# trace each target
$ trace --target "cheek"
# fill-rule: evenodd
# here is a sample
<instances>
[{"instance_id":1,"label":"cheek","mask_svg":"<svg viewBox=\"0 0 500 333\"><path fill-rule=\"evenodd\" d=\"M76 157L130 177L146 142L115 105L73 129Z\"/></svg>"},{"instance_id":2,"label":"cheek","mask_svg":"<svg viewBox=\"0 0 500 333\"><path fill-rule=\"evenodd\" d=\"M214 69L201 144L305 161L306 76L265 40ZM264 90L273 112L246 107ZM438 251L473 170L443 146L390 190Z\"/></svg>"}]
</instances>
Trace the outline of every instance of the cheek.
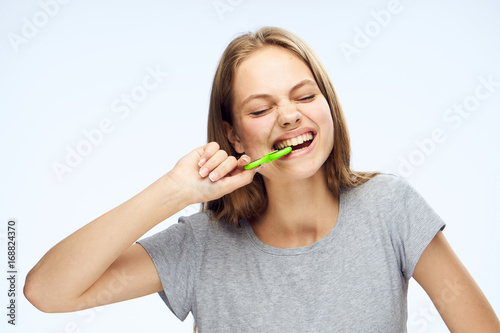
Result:
<instances>
[{"instance_id":1,"label":"cheek","mask_svg":"<svg viewBox=\"0 0 500 333\"><path fill-rule=\"evenodd\" d=\"M269 143L269 137L272 132L272 122L266 117L262 117L260 118L256 118L243 125L242 128L243 145L245 150L245 153L253 157L262 155L263 153L267 153L267 147Z\"/></svg>"},{"instance_id":2,"label":"cheek","mask_svg":"<svg viewBox=\"0 0 500 333\"><path fill-rule=\"evenodd\" d=\"M333 148L334 132L334 128L332 116L329 106L326 100L318 101L318 103L314 108L314 110L311 114L314 119L312 119L320 128L323 135L322 135L326 142L331 142L332 147L329 149Z\"/></svg>"},{"instance_id":3,"label":"cheek","mask_svg":"<svg viewBox=\"0 0 500 333\"><path fill-rule=\"evenodd\" d=\"M328 111L323 118L322 122L324 125L324 131L328 132L325 136L328 143L329 142L331 146L330 148L329 146L329 150L333 149L334 141L334 126L332 116L328 108Z\"/></svg>"},{"instance_id":4,"label":"cheek","mask_svg":"<svg viewBox=\"0 0 500 333\"><path fill-rule=\"evenodd\" d=\"M303 106L304 114L308 116L313 121L318 125L326 129L330 129L333 134L333 121L331 112L328 104L325 99L321 99L314 103L309 104Z\"/></svg>"},{"instance_id":5,"label":"cheek","mask_svg":"<svg viewBox=\"0 0 500 333\"><path fill-rule=\"evenodd\" d=\"M323 121L330 121L332 124L333 125L332 115L327 101L323 98L320 103L319 108L322 111L320 112L319 113L319 117L321 117Z\"/></svg>"}]
</instances>

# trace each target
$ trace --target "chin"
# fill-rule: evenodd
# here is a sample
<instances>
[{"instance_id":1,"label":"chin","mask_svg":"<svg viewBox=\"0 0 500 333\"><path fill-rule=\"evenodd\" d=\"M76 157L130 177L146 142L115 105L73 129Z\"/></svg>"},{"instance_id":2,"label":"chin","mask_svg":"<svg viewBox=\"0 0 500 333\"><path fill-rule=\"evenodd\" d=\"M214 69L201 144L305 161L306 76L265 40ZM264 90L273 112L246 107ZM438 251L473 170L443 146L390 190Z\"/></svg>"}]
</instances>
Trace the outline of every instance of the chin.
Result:
<instances>
[{"instance_id":1,"label":"chin","mask_svg":"<svg viewBox=\"0 0 500 333\"><path fill-rule=\"evenodd\" d=\"M324 170L322 167L318 167L320 168L315 168L303 169L296 171L294 177L296 179L305 179L312 178L316 176L323 176Z\"/></svg>"},{"instance_id":2,"label":"chin","mask_svg":"<svg viewBox=\"0 0 500 333\"><path fill-rule=\"evenodd\" d=\"M280 168L277 172L269 172L272 170L266 170L264 169L262 174L265 178L269 178L275 180L286 181L303 180L319 176L323 177L324 170L323 165L311 165L309 166L301 165L298 163L292 167L288 167L285 169Z\"/></svg>"}]
</instances>

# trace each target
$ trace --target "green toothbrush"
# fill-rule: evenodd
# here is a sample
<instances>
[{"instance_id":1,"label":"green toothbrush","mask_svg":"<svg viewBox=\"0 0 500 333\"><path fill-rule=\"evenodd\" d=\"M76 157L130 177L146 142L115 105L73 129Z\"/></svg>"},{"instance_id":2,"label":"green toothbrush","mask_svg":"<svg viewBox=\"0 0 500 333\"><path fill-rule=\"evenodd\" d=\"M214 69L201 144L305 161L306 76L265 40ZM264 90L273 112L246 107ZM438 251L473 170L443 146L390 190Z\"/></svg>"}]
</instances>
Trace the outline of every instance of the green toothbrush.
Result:
<instances>
[{"instance_id":1,"label":"green toothbrush","mask_svg":"<svg viewBox=\"0 0 500 333\"><path fill-rule=\"evenodd\" d=\"M285 148L280 150L276 150L270 153L265 155L261 158L250 163L244 167L247 171L258 166L265 163L268 163L275 160L280 158L285 155L290 153L292 151L292 147L287 147Z\"/></svg>"}]
</instances>

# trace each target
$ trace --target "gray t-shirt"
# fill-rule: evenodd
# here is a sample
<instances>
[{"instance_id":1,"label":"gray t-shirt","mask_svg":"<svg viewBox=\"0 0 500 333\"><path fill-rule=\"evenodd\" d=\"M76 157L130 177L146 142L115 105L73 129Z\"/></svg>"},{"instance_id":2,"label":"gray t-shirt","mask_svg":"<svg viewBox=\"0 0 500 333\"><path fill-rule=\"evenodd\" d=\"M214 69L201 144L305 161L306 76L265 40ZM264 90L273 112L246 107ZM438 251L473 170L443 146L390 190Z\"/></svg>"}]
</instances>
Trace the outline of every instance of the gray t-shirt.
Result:
<instances>
[{"instance_id":1,"label":"gray t-shirt","mask_svg":"<svg viewBox=\"0 0 500 333\"><path fill-rule=\"evenodd\" d=\"M240 221L241 228L209 222L207 212L180 218L179 222L152 236L139 241L153 259L164 289L160 295L174 314L183 321L191 311L201 332L406 332L408 282L423 251L439 230L443 229L445 224L416 191L402 178L388 174L382 174L355 188L341 191L338 222L329 234L315 243L306 247L284 249L268 246L258 239L247 221Z\"/></svg>"}]
</instances>

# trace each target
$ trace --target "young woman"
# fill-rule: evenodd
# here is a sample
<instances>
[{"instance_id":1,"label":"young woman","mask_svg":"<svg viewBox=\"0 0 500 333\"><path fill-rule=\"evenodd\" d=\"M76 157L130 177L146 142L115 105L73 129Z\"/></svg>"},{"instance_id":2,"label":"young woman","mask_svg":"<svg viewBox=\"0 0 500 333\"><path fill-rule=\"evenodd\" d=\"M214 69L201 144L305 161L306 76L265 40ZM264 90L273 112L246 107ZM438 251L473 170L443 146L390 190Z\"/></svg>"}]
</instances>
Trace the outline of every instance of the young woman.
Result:
<instances>
[{"instance_id":1,"label":"young woman","mask_svg":"<svg viewBox=\"0 0 500 333\"><path fill-rule=\"evenodd\" d=\"M289 32L276 28L262 28L256 32L243 35L231 42L222 57L213 83L208 122L208 143L183 157L173 169L133 198L81 228L51 249L29 273L25 286L25 296L40 310L48 312L74 311L142 296L158 292L172 312L182 320L192 311L200 332L369 332L406 332L408 281L413 276L429 295L451 332L500 332L500 323L484 295L451 249L441 231L445 224L417 193L401 178L390 174L360 173L351 170L349 140L341 108L331 82L317 57L304 42ZM189 205L203 202L203 212L184 218L164 231L133 244L152 227ZM250 161L286 146L293 146L291 153L262 167L250 170L243 169Z\"/></svg>"}]
</instances>

